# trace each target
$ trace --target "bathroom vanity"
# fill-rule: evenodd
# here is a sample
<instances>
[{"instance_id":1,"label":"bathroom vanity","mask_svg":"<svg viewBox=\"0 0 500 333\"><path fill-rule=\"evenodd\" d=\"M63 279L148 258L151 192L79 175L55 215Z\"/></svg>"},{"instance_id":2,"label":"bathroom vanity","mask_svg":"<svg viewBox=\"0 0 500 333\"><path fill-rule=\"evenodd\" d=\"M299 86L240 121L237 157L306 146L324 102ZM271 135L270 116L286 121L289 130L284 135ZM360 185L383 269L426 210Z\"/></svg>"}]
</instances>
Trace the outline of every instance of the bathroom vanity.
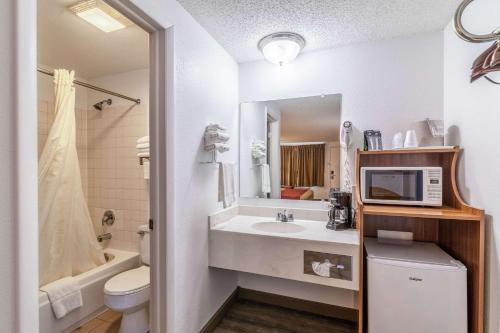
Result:
<instances>
[{"instance_id":1,"label":"bathroom vanity","mask_svg":"<svg viewBox=\"0 0 500 333\"><path fill-rule=\"evenodd\" d=\"M359 290L359 248L360 242L358 230L351 230L337 231L326 229L327 218L327 210L315 209L294 209L288 210L296 216L293 222L276 222L276 215L284 209L269 207L238 206L227 209L210 216L209 254L209 266L294 280L353 290Z\"/></svg>"}]
</instances>

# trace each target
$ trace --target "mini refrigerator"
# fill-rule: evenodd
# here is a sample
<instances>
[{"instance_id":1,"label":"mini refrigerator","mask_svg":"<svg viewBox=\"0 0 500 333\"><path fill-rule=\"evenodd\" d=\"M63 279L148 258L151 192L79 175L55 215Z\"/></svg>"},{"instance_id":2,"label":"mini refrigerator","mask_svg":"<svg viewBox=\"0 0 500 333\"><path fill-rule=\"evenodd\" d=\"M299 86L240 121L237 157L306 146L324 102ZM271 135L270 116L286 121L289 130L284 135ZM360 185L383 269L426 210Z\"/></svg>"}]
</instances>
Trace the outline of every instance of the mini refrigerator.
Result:
<instances>
[{"instance_id":1,"label":"mini refrigerator","mask_svg":"<svg viewBox=\"0 0 500 333\"><path fill-rule=\"evenodd\" d=\"M367 279L368 333L467 333L467 271L465 266L460 262L454 259L436 245L432 243L392 240L388 240L366 237L365 246L367 257Z\"/></svg>"}]
</instances>

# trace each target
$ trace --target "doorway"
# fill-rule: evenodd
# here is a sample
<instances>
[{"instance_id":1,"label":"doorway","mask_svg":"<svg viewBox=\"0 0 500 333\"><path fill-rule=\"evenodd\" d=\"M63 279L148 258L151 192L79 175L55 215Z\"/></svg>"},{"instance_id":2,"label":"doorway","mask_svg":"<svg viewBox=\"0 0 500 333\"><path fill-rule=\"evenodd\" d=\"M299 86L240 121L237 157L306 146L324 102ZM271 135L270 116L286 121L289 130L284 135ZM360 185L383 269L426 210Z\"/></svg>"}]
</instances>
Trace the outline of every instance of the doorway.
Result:
<instances>
[{"instance_id":1,"label":"doorway","mask_svg":"<svg viewBox=\"0 0 500 333\"><path fill-rule=\"evenodd\" d=\"M68 9L74 2L59 0L38 0L38 65L39 99L51 95L52 77L56 68L76 69L76 124L75 128L82 185L96 237L100 239L107 261L104 266L120 256L111 250L140 253L138 229L142 224L151 229L151 298L150 302L151 326L152 331L166 331L166 323L158 313L166 313L165 304L157 295L166 295L166 277L161 270L165 268L166 248L166 215L164 206L157 203L166 201L166 166L165 162L166 154L166 78L164 74L167 64L164 46L169 34L148 17L119 1L109 1L105 3L128 20L126 27L115 32L103 32ZM38 104L39 128L39 154L43 151L52 124L51 111L56 107L46 98L44 105ZM68 332L100 314L102 307L79 316L77 323L64 318L70 324L63 324L57 331ZM140 146L148 136L148 155ZM110 211L114 224L108 226L104 223ZM42 329L45 318L40 308L40 332L46 332Z\"/></svg>"}]
</instances>

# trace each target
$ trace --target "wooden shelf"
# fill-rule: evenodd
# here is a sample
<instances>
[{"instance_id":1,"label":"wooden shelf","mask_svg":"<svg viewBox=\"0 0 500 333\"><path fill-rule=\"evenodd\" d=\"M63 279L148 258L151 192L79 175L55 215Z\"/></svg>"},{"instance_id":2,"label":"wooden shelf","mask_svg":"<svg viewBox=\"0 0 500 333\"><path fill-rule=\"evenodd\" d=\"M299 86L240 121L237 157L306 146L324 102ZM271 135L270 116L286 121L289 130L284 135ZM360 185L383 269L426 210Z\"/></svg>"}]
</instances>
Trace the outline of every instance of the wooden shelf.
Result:
<instances>
[{"instance_id":1,"label":"wooden shelf","mask_svg":"<svg viewBox=\"0 0 500 333\"><path fill-rule=\"evenodd\" d=\"M407 149L394 149L390 150L368 151L359 151L359 155L385 155L408 154L415 154L444 153L455 153L460 151L460 148L456 146L450 146L446 147L427 147Z\"/></svg>"},{"instance_id":2,"label":"wooden shelf","mask_svg":"<svg viewBox=\"0 0 500 333\"><path fill-rule=\"evenodd\" d=\"M374 151L357 151L356 162L356 185L355 198L358 206L357 227L360 232L360 257L364 258L364 248L363 243L364 237L376 237L378 230L387 230L412 232L417 241L432 242L436 244L467 267L468 333L484 333L484 247L485 233L484 210L469 206L461 197L458 189L456 172L459 155L461 151L460 147L428 147L426 148ZM383 167L385 166L417 167L428 166L442 167L443 173L443 207L436 208L389 205L363 204L360 193L360 176L362 167ZM358 294L358 333L366 333L366 325L368 318L366 314L366 274L365 261L361 259L359 273L360 286Z\"/></svg>"},{"instance_id":3,"label":"wooden shelf","mask_svg":"<svg viewBox=\"0 0 500 333\"><path fill-rule=\"evenodd\" d=\"M452 220L481 220L482 215L472 212L465 211L458 208L446 207L433 208L427 207L414 207L408 206L386 205L364 204L363 207L363 214L368 215L393 216L402 217L430 218Z\"/></svg>"}]
</instances>

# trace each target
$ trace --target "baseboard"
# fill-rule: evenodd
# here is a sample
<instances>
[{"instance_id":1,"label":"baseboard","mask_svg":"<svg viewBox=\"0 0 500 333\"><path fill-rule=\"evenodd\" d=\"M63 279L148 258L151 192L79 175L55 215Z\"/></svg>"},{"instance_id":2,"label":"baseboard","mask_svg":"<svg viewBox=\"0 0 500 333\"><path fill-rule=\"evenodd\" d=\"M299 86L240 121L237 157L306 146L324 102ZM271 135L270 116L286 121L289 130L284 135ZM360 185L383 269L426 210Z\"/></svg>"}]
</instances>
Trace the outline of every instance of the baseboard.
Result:
<instances>
[{"instance_id":1,"label":"baseboard","mask_svg":"<svg viewBox=\"0 0 500 333\"><path fill-rule=\"evenodd\" d=\"M238 288L238 298L244 299L277 306L324 316L339 319L347 320L353 322L358 322L358 310L349 308L332 305L318 302L300 299L265 292L242 288Z\"/></svg>"},{"instance_id":2,"label":"baseboard","mask_svg":"<svg viewBox=\"0 0 500 333\"><path fill-rule=\"evenodd\" d=\"M233 303L237 300L239 292L239 287L237 287L229 297L209 320L205 325L200 331L200 333L212 333L222 320L230 308Z\"/></svg>"},{"instance_id":3,"label":"baseboard","mask_svg":"<svg viewBox=\"0 0 500 333\"><path fill-rule=\"evenodd\" d=\"M259 291L237 287L223 304L210 319L205 326L201 329L200 333L212 333L222 320L233 304L238 299L243 299L286 308L324 316L354 322L358 322L358 310L312 301L306 300Z\"/></svg>"}]
</instances>

